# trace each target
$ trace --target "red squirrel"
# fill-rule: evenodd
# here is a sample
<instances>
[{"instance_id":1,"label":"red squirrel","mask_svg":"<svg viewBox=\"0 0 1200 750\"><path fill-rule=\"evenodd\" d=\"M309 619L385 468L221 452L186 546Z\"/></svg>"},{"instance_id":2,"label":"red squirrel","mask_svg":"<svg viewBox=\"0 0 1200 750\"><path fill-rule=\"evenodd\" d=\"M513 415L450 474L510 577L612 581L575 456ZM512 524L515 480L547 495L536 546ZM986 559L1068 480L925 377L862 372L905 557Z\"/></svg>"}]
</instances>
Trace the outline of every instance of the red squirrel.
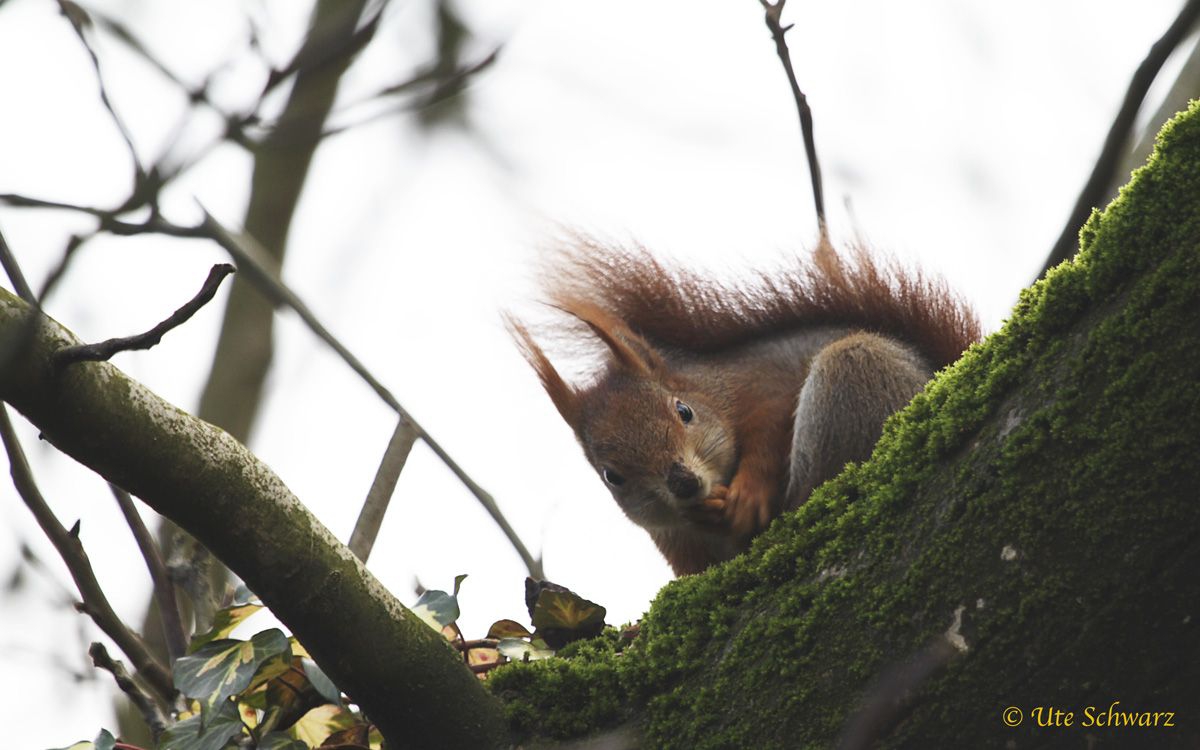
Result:
<instances>
[{"instance_id":1,"label":"red squirrel","mask_svg":"<svg viewBox=\"0 0 1200 750\"><path fill-rule=\"evenodd\" d=\"M814 488L839 473L847 462L867 459L888 416L908 403L937 370L954 361L981 333L973 311L939 282L874 261L862 248L843 258L823 239L810 260L739 283L711 280L653 259L645 250L611 249L589 239L577 239L546 272L547 303L580 322L573 334L591 337L602 345L605 361L597 377L585 385L567 383L525 325L509 316L508 326L561 416L573 430L588 459L628 517L646 529L676 575L694 573L737 555L776 516L805 502Z\"/></svg>"}]
</instances>

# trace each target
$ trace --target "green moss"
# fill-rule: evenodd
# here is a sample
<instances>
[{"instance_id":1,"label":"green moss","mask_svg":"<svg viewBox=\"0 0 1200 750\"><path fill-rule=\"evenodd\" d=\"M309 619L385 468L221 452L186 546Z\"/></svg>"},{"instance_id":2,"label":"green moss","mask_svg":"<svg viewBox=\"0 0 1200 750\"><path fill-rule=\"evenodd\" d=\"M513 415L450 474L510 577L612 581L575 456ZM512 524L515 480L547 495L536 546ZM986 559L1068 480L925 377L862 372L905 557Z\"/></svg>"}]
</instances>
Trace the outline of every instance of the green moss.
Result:
<instances>
[{"instance_id":1,"label":"green moss","mask_svg":"<svg viewBox=\"0 0 1200 750\"><path fill-rule=\"evenodd\" d=\"M1007 729L999 719L1005 706L1057 705L1069 710L1121 700L1126 706L1200 716L1200 640L1191 609L1200 596L1200 502L1200 140L1200 103L1164 129L1157 152L1109 208L1093 214L1081 232L1082 252L1024 293L1004 329L964 355L889 423L872 459L823 486L803 508L776 521L745 556L664 588L644 619L640 638L621 656L599 647L573 658L506 668L493 681L520 735L573 736L635 720L649 748L829 747L849 724L881 675L941 640L957 618L967 651L919 682L919 700L877 734L887 746L935 747L1082 742L1083 733L1053 737L1034 727Z\"/></svg>"}]
</instances>

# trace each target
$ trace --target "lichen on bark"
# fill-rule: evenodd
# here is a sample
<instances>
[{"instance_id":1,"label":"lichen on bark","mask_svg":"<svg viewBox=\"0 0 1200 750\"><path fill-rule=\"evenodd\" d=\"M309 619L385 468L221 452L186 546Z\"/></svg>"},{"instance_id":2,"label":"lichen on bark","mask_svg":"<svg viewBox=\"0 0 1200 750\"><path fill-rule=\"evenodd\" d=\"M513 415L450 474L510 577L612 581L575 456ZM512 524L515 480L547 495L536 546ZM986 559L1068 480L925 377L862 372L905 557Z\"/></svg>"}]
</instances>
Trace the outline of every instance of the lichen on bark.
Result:
<instances>
[{"instance_id":1,"label":"lichen on bark","mask_svg":"<svg viewBox=\"0 0 1200 750\"><path fill-rule=\"evenodd\" d=\"M869 719L862 708L882 696L892 706L867 735L885 747L1082 746L1088 736L1100 746L1194 744L1200 736L1200 495L1200 102L1193 106L1165 127L1150 161L1104 212L1096 212L1081 230L1081 253L1026 291L1004 328L936 377L908 408L890 420L872 458L819 489L804 507L776 521L745 556L664 587L642 622L641 636L621 655L596 647L574 658L504 667L491 680L519 737L572 737L619 725L636 725L646 748L830 747ZM1174 727L1122 729L1087 725L1087 706L1103 712L1115 701L1126 711L1175 712ZM900 673L932 645L947 644L949 657L890 697L880 675ZM1074 712L1073 726L1040 727L1031 712L1039 706ZM1010 705L1023 712L1021 726L1006 726L1001 715Z\"/></svg>"}]
</instances>

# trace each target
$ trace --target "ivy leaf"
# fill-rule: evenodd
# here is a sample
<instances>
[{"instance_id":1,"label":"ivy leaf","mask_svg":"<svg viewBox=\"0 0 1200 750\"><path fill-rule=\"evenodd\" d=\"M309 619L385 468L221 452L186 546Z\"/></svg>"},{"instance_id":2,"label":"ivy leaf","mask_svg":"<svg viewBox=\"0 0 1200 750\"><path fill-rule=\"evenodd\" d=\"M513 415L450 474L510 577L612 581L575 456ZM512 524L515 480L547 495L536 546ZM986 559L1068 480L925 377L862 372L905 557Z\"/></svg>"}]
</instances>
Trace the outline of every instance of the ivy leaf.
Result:
<instances>
[{"instance_id":1,"label":"ivy leaf","mask_svg":"<svg viewBox=\"0 0 1200 750\"><path fill-rule=\"evenodd\" d=\"M443 591L437 590L426 590L412 608L412 612L434 629L440 632L442 628L449 625L458 619L460 612L456 597Z\"/></svg>"},{"instance_id":2,"label":"ivy leaf","mask_svg":"<svg viewBox=\"0 0 1200 750\"><path fill-rule=\"evenodd\" d=\"M291 732L300 740L310 747L318 747L333 733L350 728L359 723L357 718L349 711L343 707L326 704L312 709L293 725Z\"/></svg>"},{"instance_id":3,"label":"ivy leaf","mask_svg":"<svg viewBox=\"0 0 1200 750\"><path fill-rule=\"evenodd\" d=\"M570 630L584 630L598 625L603 626L606 609L569 591L565 592L545 590L540 594L533 613L532 621L535 628L562 628Z\"/></svg>"},{"instance_id":4,"label":"ivy leaf","mask_svg":"<svg viewBox=\"0 0 1200 750\"><path fill-rule=\"evenodd\" d=\"M189 652L194 652L206 644L216 640L227 638L234 629L251 615L264 608L262 604L243 603L219 610L214 616L212 628L204 634L199 634L193 637L189 646Z\"/></svg>"},{"instance_id":5,"label":"ivy leaf","mask_svg":"<svg viewBox=\"0 0 1200 750\"><path fill-rule=\"evenodd\" d=\"M499 663L501 655L497 648L491 648L481 647L470 649L467 654L467 659L468 665L473 667L480 666L493 665Z\"/></svg>"},{"instance_id":6,"label":"ivy leaf","mask_svg":"<svg viewBox=\"0 0 1200 750\"><path fill-rule=\"evenodd\" d=\"M199 727L206 730L208 713L250 685L260 667L282 654L290 654L290 646L287 639L279 629L271 629L254 635L250 641L227 639L212 641L193 653L178 659L173 668L174 683L181 692L201 702Z\"/></svg>"},{"instance_id":7,"label":"ivy leaf","mask_svg":"<svg viewBox=\"0 0 1200 750\"><path fill-rule=\"evenodd\" d=\"M568 590L559 590L544 588L538 596L532 615L532 622L536 629L536 635L540 636L555 650L571 642L599 635L604 626L605 608L581 597Z\"/></svg>"},{"instance_id":8,"label":"ivy leaf","mask_svg":"<svg viewBox=\"0 0 1200 750\"><path fill-rule=\"evenodd\" d=\"M548 647L544 641L536 640L532 643L518 638L505 638L500 640L498 647L498 652L512 661L533 661L548 658L554 655L554 651Z\"/></svg>"},{"instance_id":9,"label":"ivy leaf","mask_svg":"<svg viewBox=\"0 0 1200 750\"><path fill-rule=\"evenodd\" d=\"M486 638L491 639L516 638L527 638L532 636L532 633L521 624L511 619L505 619L494 622L489 629Z\"/></svg>"},{"instance_id":10,"label":"ivy leaf","mask_svg":"<svg viewBox=\"0 0 1200 750\"><path fill-rule=\"evenodd\" d=\"M304 674L312 686L320 695L331 703L337 705L341 705L341 692L315 662L309 659L302 659L302 665Z\"/></svg>"},{"instance_id":11,"label":"ivy leaf","mask_svg":"<svg viewBox=\"0 0 1200 750\"><path fill-rule=\"evenodd\" d=\"M261 738L257 744L257 750L308 750L309 746L302 741L293 738L284 732L271 732Z\"/></svg>"},{"instance_id":12,"label":"ivy leaf","mask_svg":"<svg viewBox=\"0 0 1200 750\"><path fill-rule=\"evenodd\" d=\"M114 750L116 739L110 732L102 729L93 741L80 741L60 750Z\"/></svg>"},{"instance_id":13,"label":"ivy leaf","mask_svg":"<svg viewBox=\"0 0 1200 750\"><path fill-rule=\"evenodd\" d=\"M243 727L236 702L232 700L227 700L211 714L206 726L202 726L202 714L196 714L173 725L164 732L159 741L158 750L222 750L233 736L239 733Z\"/></svg>"}]
</instances>

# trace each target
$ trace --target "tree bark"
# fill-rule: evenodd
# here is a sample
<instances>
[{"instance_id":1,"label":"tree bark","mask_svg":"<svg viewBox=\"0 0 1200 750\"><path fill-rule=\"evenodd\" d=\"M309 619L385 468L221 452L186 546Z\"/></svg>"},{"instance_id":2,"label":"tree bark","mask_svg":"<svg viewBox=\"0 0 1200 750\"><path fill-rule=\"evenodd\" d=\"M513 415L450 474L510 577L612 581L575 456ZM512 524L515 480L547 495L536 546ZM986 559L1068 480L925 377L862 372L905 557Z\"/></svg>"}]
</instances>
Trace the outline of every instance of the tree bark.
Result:
<instances>
[{"instance_id":1,"label":"tree bark","mask_svg":"<svg viewBox=\"0 0 1200 750\"><path fill-rule=\"evenodd\" d=\"M199 540L235 572L296 635L334 681L360 705L394 746L406 748L484 748L501 746L505 735L498 702L487 693L443 638L396 601L343 545L301 505L277 476L227 433L172 406L107 363L76 363L59 370L50 362L53 351L79 342L71 333L47 317L32 323L29 305L0 289L0 349L29 344L0 371L0 395L40 429L43 437L111 482L130 491ZM34 324L32 342L21 341Z\"/></svg>"},{"instance_id":2,"label":"tree bark","mask_svg":"<svg viewBox=\"0 0 1200 750\"><path fill-rule=\"evenodd\" d=\"M575 658L505 666L491 678L521 739L578 736L613 727L635 728L644 746L658 748L1198 747L1200 741L1200 425L1200 101L1164 129L1154 156L1104 214L1094 213L1082 232L1082 253L1025 292L1006 326L937 377L904 411L890 420L871 459L820 488L806 505L776 521L744 557L666 586L642 622L641 633L619 658L603 645L584 646ZM1111 726L1114 714L1135 719L1133 728Z\"/></svg>"}]
</instances>

